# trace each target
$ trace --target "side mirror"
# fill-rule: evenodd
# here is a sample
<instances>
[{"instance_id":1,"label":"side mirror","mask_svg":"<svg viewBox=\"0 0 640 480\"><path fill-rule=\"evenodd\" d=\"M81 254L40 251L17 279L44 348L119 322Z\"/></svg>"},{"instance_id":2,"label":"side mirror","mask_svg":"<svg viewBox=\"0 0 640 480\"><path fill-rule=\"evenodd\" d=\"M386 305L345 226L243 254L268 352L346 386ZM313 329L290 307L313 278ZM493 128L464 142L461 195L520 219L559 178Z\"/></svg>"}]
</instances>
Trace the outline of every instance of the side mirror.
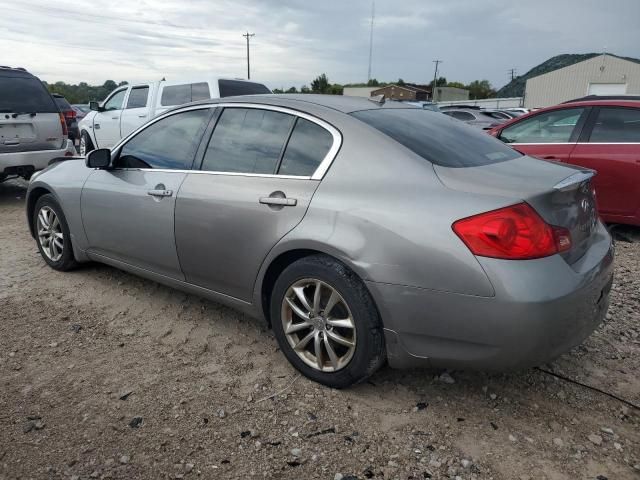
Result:
<instances>
[{"instance_id":1,"label":"side mirror","mask_svg":"<svg viewBox=\"0 0 640 480\"><path fill-rule=\"evenodd\" d=\"M105 110L100 106L100 105L98 101L91 101L90 100L89 105L90 110L100 112Z\"/></svg>"},{"instance_id":2,"label":"side mirror","mask_svg":"<svg viewBox=\"0 0 640 480\"><path fill-rule=\"evenodd\" d=\"M87 167L101 169L105 169L109 167L111 162L111 153L110 149L103 148L91 151L87 156L85 162Z\"/></svg>"}]
</instances>

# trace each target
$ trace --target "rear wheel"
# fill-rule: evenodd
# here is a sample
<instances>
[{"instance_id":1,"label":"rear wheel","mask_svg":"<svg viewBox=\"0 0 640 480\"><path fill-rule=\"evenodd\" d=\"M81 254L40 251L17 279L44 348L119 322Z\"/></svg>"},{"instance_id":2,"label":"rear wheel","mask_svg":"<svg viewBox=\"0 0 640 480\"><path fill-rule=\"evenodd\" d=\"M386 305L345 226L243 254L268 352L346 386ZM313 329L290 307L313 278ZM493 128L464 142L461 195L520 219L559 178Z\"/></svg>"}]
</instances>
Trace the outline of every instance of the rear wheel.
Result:
<instances>
[{"instance_id":1,"label":"rear wheel","mask_svg":"<svg viewBox=\"0 0 640 480\"><path fill-rule=\"evenodd\" d=\"M43 258L47 264L56 270L63 271L69 270L77 266L73 253L69 229L65 218L61 208L53 195L47 194L40 197L37 202L34 211L33 225L39 250Z\"/></svg>"},{"instance_id":2,"label":"rear wheel","mask_svg":"<svg viewBox=\"0 0 640 480\"><path fill-rule=\"evenodd\" d=\"M315 255L300 260L287 267L276 281L271 300L271 316L273 329L282 351L295 368L310 379L334 388L343 388L362 381L375 372L382 364L385 358L383 333L381 323L373 301L361 280L344 265L327 256Z\"/></svg>"},{"instance_id":3,"label":"rear wheel","mask_svg":"<svg viewBox=\"0 0 640 480\"><path fill-rule=\"evenodd\" d=\"M81 136L80 143L80 154L81 156L85 156L90 152L95 149L92 143L91 139L86 131L83 131Z\"/></svg>"}]
</instances>

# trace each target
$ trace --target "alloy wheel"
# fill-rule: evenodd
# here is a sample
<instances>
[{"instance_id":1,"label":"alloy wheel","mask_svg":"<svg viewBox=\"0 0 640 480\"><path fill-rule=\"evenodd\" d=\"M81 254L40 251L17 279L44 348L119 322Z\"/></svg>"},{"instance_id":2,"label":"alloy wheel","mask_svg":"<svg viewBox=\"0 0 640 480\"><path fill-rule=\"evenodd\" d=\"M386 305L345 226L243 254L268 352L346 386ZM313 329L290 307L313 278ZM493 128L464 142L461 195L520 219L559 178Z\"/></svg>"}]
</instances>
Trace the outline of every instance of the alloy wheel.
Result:
<instances>
[{"instance_id":1,"label":"alloy wheel","mask_svg":"<svg viewBox=\"0 0 640 480\"><path fill-rule=\"evenodd\" d=\"M45 254L51 261L55 262L59 261L63 254L64 246L64 236L62 230L62 226L56 213L49 206L43 206L38 213L37 222L37 230L38 240L42 249Z\"/></svg>"},{"instance_id":2,"label":"alloy wheel","mask_svg":"<svg viewBox=\"0 0 640 480\"><path fill-rule=\"evenodd\" d=\"M337 290L327 283L317 279L307 278L296 282L288 288L283 300L281 310L281 319L285 335L289 344L301 360L310 367L323 372L335 372L347 366L354 354L356 346L356 328L349 306Z\"/></svg>"}]
</instances>

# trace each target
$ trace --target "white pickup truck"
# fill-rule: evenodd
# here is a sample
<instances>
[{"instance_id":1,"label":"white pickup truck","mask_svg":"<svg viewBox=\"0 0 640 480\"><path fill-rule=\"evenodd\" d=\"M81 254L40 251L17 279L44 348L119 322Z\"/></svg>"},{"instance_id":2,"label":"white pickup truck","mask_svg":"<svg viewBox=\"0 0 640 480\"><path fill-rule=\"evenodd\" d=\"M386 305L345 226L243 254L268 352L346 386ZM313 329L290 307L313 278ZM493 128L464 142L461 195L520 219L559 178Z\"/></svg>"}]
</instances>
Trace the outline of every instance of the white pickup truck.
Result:
<instances>
[{"instance_id":1,"label":"white pickup truck","mask_svg":"<svg viewBox=\"0 0 640 480\"><path fill-rule=\"evenodd\" d=\"M196 81L160 81L125 85L116 89L102 102L90 102L91 111L79 122L80 136L80 154L85 155L90 151L97 148L110 148L150 119L173 107L194 101L240 95L272 93L264 84L244 80L215 78Z\"/></svg>"}]
</instances>

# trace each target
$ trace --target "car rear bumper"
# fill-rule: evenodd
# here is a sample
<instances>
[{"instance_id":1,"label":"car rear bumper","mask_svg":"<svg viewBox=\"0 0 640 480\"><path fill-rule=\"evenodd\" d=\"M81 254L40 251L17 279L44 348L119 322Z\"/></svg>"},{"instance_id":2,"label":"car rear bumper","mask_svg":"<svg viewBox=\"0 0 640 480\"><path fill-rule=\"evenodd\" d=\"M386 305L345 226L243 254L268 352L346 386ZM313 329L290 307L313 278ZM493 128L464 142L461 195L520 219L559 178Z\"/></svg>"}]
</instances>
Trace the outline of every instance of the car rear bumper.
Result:
<instances>
[{"instance_id":1,"label":"car rear bumper","mask_svg":"<svg viewBox=\"0 0 640 480\"><path fill-rule=\"evenodd\" d=\"M14 174L13 170L18 167L27 168L32 167L34 171L42 170L47 167L50 160L57 157L67 156L67 154L76 155L75 148L70 140L66 140L64 148L53 150L47 150L7 153L0 154L0 175L4 174Z\"/></svg>"},{"instance_id":2,"label":"car rear bumper","mask_svg":"<svg viewBox=\"0 0 640 480\"><path fill-rule=\"evenodd\" d=\"M422 366L492 370L510 370L534 366L552 360L580 343L594 331L606 314L613 275L613 250L610 238L604 226L600 225L597 239L582 259L570 266L558 255L542 259L525 261L512 261L483 258L479 260L496 290L495 297L472 296L394 285L366 282L378 306L384 323L389 365L399 368Z\"/></svg>"}]
</instances>

